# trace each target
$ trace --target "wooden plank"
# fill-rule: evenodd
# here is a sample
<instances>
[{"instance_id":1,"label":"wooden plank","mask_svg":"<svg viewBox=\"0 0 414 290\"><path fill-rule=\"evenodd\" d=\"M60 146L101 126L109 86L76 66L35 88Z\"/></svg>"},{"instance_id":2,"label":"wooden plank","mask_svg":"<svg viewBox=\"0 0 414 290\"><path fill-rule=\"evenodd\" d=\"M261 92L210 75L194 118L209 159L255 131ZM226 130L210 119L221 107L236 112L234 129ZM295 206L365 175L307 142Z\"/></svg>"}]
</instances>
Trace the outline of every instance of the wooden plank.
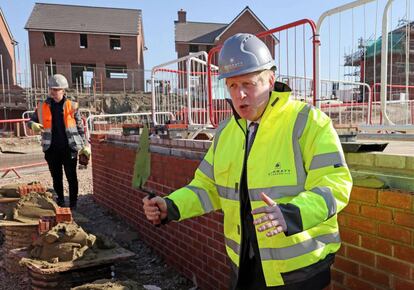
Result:
<instances>
[{"instance_id":1,"label":"wooden plank","mask_svg":"<svg viewBox=\"0 0 414 290\"><path fill-rule=\"evenodd\" d=\"M33 226L38 225L38 221L34 222L24 222L26 223L16 221L2 220L0 220L0 227L6 227L23 226Z\"/></svg>"},{"instance_id":2,"label":"wooden plank","mask_svg":"<svg viewBox=\"0 0 414 290\"><path fill-rule=\"evenodd\" d=\"M34 272L45 275L50 274L59 273L71 270L81 269L95 266L100 265L109 264L124 260L132 257L136 254L132 252L120 247L115 248L107 250L98 250L97 258L92 260L85 258L78 260L66 262L50 263L29 259L28 258L27 248L14 249L10 251L10 254L17 257L22 259L22 260L28 268Z\"/></svg>"},{"instance_id":3,"label":"wooden plank","mask_svg":"<svg viewBox=\"0 0 414 290\"><path fill-rule=\"evenodd\" d=\"M12 198L4 197L0 197L0 203L6 203L15 202L20 200L20 198Z\"/></svg>"}]
</instances>

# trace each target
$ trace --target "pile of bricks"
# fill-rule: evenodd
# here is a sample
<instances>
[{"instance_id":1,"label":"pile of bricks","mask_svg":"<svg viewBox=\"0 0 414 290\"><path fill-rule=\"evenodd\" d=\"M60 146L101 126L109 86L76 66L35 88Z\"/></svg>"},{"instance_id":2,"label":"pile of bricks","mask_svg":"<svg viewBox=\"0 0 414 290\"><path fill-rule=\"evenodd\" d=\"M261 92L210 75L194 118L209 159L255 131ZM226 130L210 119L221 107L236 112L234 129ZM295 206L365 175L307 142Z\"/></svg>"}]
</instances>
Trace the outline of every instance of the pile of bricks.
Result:
<instances>
[{"instance_id":1,"label":"pile of bricks","mask_svg":"<svg viewBox=\"0 0 414 290\"><path fill-rule=\"evenodd\" d=\"M40 235L44 233L49 231L51 229L56 225L56 217L54 216L43 216L39 219L38 230L38 234Z\"/></svg>"},{"instance_id":2,"label":"pile of bricks","mask_svg":"<svg viewBox=\"0 0 414 290\"><path fill-rule=\"evenodd\" d=\"M44 216L39 219L38 225L4 226L3 229L5 240L3 245L5 254L5 261L4 263L6 271L10 273L24 273L26 268L19 266L19 258L10 254L10 250L20 248L29 247L37 237L53 228L57 223L66 222L72 222L73 220L70 208L59 208L56 209L56 216Z\"/></svg>"},{"instance_id":3,"label":"pile of bricks","mask_svg":"<svg viewBox=\"0 0 414 290\"><path fill-rule=\"evenodd\" d=\"M34 183L32 184L28 184L19 186L18 189L18 193L20 196L21 197L26 195L32 192L45 192L46 190L46 188L40 183Z\"/></svg>"},{"instance_id":4,"label":"pile of bricks","mask_svg":"<svg viewBox=\"0 0 414 290\"><path fill-rule=\"evenodd\" d=\"M60 207L56 209L56 223L60 223L64 222L71 223L72 221L72 214L70 208L66 208Z\"/></svg>"}]
</instances>

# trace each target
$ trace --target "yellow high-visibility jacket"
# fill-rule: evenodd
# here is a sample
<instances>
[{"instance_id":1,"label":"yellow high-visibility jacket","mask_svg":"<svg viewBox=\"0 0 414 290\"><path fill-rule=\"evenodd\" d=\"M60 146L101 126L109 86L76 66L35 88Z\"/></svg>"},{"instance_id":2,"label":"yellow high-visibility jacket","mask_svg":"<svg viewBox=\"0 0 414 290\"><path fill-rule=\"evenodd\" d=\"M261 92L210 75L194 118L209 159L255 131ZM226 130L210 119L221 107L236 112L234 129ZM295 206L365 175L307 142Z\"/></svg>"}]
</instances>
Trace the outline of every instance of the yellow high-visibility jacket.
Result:
<instances>
[{"instance_id":1,"label":"yellow high-visibility jacket","mask_svg":"<svg viewBox=\"0 0 414 290\"><path fill-rule=\"evenodd\" d=\"M339 139L330 119L322 112L302 102L289 100L290 90L273 91L266 109L260 121L256 136L246 163L248 192L252 210L266 205L260 198L260 193L264 192L279 204L288 225L288 231L271 237L265 236L266 232L256 232L262 268L267 286L285 285L282 274L306 267L324 259L329 254L334 253L341 247L336 214L347 205L352 185L352 179L346 164ZM212 145L196 171L195 176L189 185L174 192L167 197L178 207L181 220L221 209L224 214L224 233L227 253L235 268L239 266L241 246L241 225L239 188L246 148L246 119L237 119L233 116L218 126ZM284 214L283 209L284 205L296 212L295 221L289 220L290 216ZM283 87L280 83L274 87Z\"/></svg>"}]
</instances>

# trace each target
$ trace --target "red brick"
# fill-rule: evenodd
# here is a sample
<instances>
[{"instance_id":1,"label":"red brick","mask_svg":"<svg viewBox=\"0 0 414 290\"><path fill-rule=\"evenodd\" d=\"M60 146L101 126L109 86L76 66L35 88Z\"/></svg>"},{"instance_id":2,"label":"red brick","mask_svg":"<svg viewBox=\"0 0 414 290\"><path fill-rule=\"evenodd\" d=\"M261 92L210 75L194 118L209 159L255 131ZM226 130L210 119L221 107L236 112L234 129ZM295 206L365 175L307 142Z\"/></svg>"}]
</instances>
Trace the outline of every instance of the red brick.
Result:
<instances>
[{"instance_id":1,"label":"red brick","mask_svg":"<svg viewBox=\"0 0 414 290\"><path fill-rule=\"evenodd\" d=\"M384 239L367 235L362 235L361 238L361 246L364 248L380 253L390 256L391 256L392 252L392 243Z\"/></svg>"},{"instance_id":2,"label":"red brick","mask_svg":"<svg viewBox=\"0 0 414 290\"><path fill-rule=\"evenodd\" d=\"M344 272L350 274L357 276L359 272L359 267L358 263L345 259L339 256L336 256L335 259L334 268L335 268Z\"/></svg>"},{"instance_id":3,"label":"red brick","mask_svg":"<svg viewBox=\"0 0 414 290\"><path fill-rule=\"evenodd\" d=\"M344 227L340 227L340 235L343 242L353 244L353 245L360 246L360 234L357 232L350 229Z\"/></svg>"},{"instance_id":4,"label":"red brick","mask_svg":"<svg viewBox=\"0 0 414 290\"><path fill-rule=\"evenodd\" d=\"M356 230L366 233L370 233L374 234L377 232L377 228L376 224L372 221L366 218L362 218L354 216L349 216L348 214L347 219L347 227Z\"/></svg>"},{"instance_id":5,"label":"red brick","mask_svg":"<svg viewBox=\"0 0 414 290\"><path fill-rule=\"evenodd\" d=\"M398 211L396 211L394 215L394 222L397 224L405 226L412 228L414 228L414 214L406 213Z\"/></svg>"},{"instance_id":6,"label":"red brick","mask_svg":"<svg viewBox=\"0 0 414 290\"><path fill-rule=\"evenodd\" d=\"M390 286L390 275L387 273L374 268L372 268L361 265L360 268L360 277L365 280L375 284L377 285L379 284L384 286L387 288L391 287Z\"/></svg>"},{"instance_id":7,"label":"red brick","mask_svg":"<svg viewBox=\"0 0 414 290\"><path fill-rule=\"evenodd\" d=\"M377 289L371 284L358 278L351 276L346 276L344 285L345 284L347 286L347 290L348 289L362 290L360 289L368 290L373 290Z\"/></svg>"},{"instance_id":8,"label":"red brick","mask_svg":"<svg viewBox=\"0 0 414 290\"><path fill-rule=\"evenodd\" d=\"M331 270L332 280L334 281L340 283L338 284L343 284L345 275L341 272L334 269Z\"/></svg>"},{"instance_id":9,"label":"red brick","mask_svg":"<svg viewBox=\"0 0 414 290\"><path fill-rule=\"evenodd\" d=\"M334 283L330 283L332 284L330 285L332 290L346 290L348 289L344 286L335 282Z\"/></svg>"},{"instance_id":10,"label":"red brick","mask_svg":"<svg viewBox=\"0 0 414 290\"><path fill-rule=\"evenodd\" d=\"M377 220L386 222L390 223L392 219L392 211L389 209L364 205L362 205L361 208L361 212L362 216L363 216Z\"/></svg>"},{"instance_id":11,"label":"red brick","mask_svg":"<svg viewBox=\"0 0 414 290\"><path fill-rule=\"evenodd\" d=\"M347 245L343 244L342 244L337 253L337 255L339 255L344 257L348 256L346 254Z\"/></svg>"},{"instance_id":12,"label":"red brick","mask_svg":"<svg viewBox=\"0 0 414 290\"><path fill-rule=\"evenodd\" d=\"M387 224L379 224L379 228L378 231L379 235L385 238L405 243L410 244L411 242L411 237L412 231L409 230L402 227L395 226Z\"/></svg>"},{"instance_id":13,"label":"red brick","mask_svg":"<svg viewBox=\"0 0 414 290\"><path fill-rule=\"evenodd\" d=\"M343 211L348 213L358 215L360 212L360 204L353 202L349 202L347 206L343 209Z\"/></svg>"},{"instance_id":14,"label":"red brick","mask_svg":"<svg viewBox=\"0 0 414 290\"><path fill-rule=\"evenodd\" d=\"M57 223L66 222L71 222L72 220L72 214L70 208L68 208L58 207L56 210L56 221Z\"/></svg>"},{"instance_id":15,"label":"red brick","mask_svg":"<svg viewBox=\"0 0 414 290\"><path fill-rule=\"evenodd\" d=\"M364 264L371 266L375 266L375 255L371 252L358 248L350 246L348 247L347 248L347 257L352 260Z\"/></svg>"},{"instance_id":16,"label":"red brick","mask_svg":"<svg viewBox=\"0 0 414 290\"><path fill-rule=\"evenodd\" d=\"M394 245L394 255L395 257L408 262L414 264L414 248L412 245L411 247L407 246L398 245Z\"/></svg>"},{"instance_id":17,"label":"red brick","mask_svg":"<svg viewBox=\"0 0 414 290\"><path fill-rule=\"evenodd\" d=\"M347 218L346 214L342 213L341 212L338 216L338 223L340 226L341 229L342 227L347 225L346 222L346 218Z\"/></svg>"},{"instance_id":18,"label":"red brick","mask_svg":"<svg viewBox=\"0 0 414 290\"><path fill-rule=\"evenodd\" d=\"M407 209L411 209L412 205L412 196L410 193L406 193L398 191L392 191L388 190L386 191L379 191L379 203L388 206L396 208Z\"/></svg>"},{"instance_id":19,"label":"red brick","mask_svg":"<svg viewBox=\"0 0 414 290\"><path fill-rule=\"evenodd\" d=\"M377 203L377 195L378 191L379 190L370 188L358 187L354 186L351 193L351 200L356 200L370 203L375 204Z\"/></svg>"},{"instance_id":20,"label":"red brick","mask_svg":"<svg viewBox=\"0 0 414 290\"><path fill-rule=\"evenodd\" d=\"M394 289L397 290L410 290L414 289L414 281L412 280L407 280L401 279L397 277L395 277L393 278L394 282Z\"/></svg>"},{"instance_id":21,"label":"red brick","mask_svg":"<svg viewBox=\"0 0 414 290\"><path fill-rule=\"evenodd\" d=\"M410 277L410 264L403 262L380 256L377 256L377 268L382 270L387 271L405 279L409 279Z\"/></svg>"}]
</instances>

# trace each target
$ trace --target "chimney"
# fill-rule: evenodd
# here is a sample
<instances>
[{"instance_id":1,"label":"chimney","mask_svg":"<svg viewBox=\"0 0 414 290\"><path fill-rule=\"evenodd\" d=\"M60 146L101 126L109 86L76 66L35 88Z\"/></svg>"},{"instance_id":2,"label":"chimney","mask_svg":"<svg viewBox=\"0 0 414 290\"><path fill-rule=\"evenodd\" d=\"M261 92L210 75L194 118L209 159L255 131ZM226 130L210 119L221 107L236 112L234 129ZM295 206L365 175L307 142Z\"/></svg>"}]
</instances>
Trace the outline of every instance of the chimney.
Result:
<instances>
[{"instance_id":1,"label":"chimney","mask_svg":"<svg viewBox=\"0 0 414 290\"><path fill-rule=\"evenodd\" d=\"M178 23L186 23L186 11L185 11L182 9L181 8L179 12L178 10Z\"/></svg>"}]
</instances>

